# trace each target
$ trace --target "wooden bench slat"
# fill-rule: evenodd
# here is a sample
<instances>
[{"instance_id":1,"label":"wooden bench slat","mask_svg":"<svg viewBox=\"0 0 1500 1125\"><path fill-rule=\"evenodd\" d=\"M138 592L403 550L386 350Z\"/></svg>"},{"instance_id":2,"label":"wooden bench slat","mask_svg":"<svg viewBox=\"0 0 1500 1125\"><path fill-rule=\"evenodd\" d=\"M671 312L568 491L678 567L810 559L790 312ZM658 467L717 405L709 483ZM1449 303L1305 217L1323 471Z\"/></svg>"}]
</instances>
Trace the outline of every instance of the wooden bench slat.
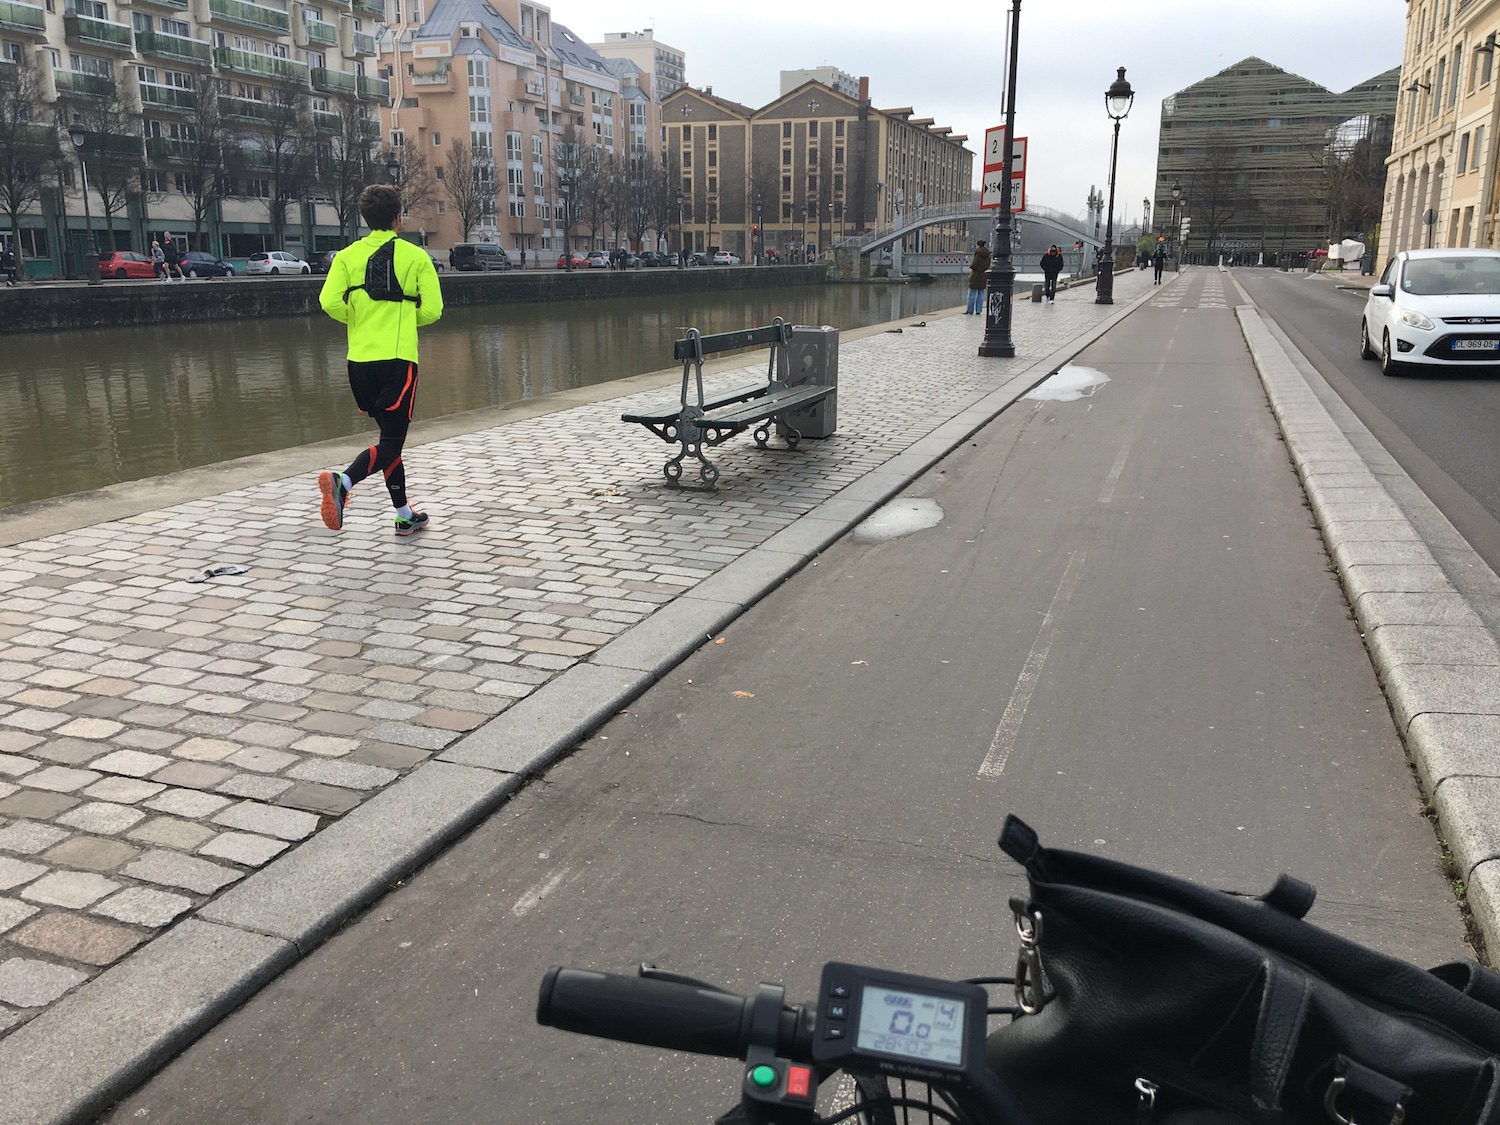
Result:
<instances>
[{"instance_id":1,"label":"wooden bench slat","mask_svg":"<svg viewBox=\"0 0 1500 1125\"><path fill-rule=\"evenodd\" d=\"M768 345L784 339L783 334L787 329L783 326L772 325L764 327L699 337L703 356L745 348ZM674 341L673 360L681 361L694 358L698 354L690 337Z\"/></svg>"}]
</instances>

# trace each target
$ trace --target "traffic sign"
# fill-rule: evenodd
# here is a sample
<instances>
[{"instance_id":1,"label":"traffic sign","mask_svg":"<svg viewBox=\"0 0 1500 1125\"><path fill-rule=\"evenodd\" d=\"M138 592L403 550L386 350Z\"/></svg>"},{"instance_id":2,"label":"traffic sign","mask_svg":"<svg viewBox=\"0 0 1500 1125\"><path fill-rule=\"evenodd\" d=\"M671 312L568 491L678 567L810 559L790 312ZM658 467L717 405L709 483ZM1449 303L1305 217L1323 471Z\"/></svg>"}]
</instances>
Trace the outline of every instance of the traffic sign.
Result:
<instances>
[{"instance_id":1,"label":"traffic sign","mask_svg":"<svg viewBox=\"0 0 1500 1125\"><path fill-rule=\"evenodd\" d=\"M1001 192L1002 173L998 171L985 173L980 205L981 209L998 209L1003 199ZM1025 211L1025 183L1024 176L1013 175L1011 181L1011 213L1020 213Z\"/></svg>"},{"instance_id":2,"label":"traffic sign","mask_svg":"<svg viewBox=\"0 0 1500 1125\"><path fill-rule=\"evenodd\" d=\"M1004 198L1001 183L1004 169L1004 126L986 129L985 158L980 205L982 209L999 209ZM1025 212L1025 184L1028 138L1019 136L1014 139L1012 150L1011 189L1010 210L1014 213Z\"/></svg>"},{"instance_id":3,"label":"traffic sign","mask_svg":"<svg viewBox=\"0 0 1500 1125\"><path fill-rule=\"evenodd\" d=\"M1002 169L1004 160L1003 139L1005 129L1003 125L985 130L985 153L983 167L983 172L998 171ZM1012 173L1024 175L1025 170L1027 138L1017 137L1014 145L1012 163Z\"/></svg>"}]
</instances>

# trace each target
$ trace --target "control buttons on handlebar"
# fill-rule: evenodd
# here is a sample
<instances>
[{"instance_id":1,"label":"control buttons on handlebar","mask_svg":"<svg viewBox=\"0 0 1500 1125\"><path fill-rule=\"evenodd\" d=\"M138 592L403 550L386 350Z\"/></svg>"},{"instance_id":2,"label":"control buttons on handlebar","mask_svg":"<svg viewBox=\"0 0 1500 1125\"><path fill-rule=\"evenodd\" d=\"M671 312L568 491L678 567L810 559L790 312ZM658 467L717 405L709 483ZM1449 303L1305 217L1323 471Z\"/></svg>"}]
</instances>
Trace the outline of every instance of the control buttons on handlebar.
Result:
<instances>
[{"instance_id":1,"label":"control buttons on handlebar","mask_svg":"<svg viewBox=\"0 0 1500 1125\"><path fill-rule=\"evenodd\" d=\"M750 1069L748 1076L752 1083L762 1088L768 1088L775 1085L778 1080L778 1074L774 1067L766 1065L759 1065Z\"/></svg>"},{"instance_id":2,"label":"control buttons on handlebar","mask_svg":"<svg viewBox=\"0 0 1500 1125\"><path fill-rule=\"evenodd\" d=\"M842 1021L848 1019L848 1007L847 1003L834 1002L827 1005L824 1011L828 1019Z\"/></svg>"},{"instance_id":3,"label":"control buttons on handlebar","mask_svg":"<svg viewBox=\"0 0 1500 1125\"><path fill-rule=\"evenodd\" d=\"M823 1038L829 1040L840 1040L846 1038L846 1031L844 1027L830 1024L825 1029Z\"/></svg>"}]
</instances>

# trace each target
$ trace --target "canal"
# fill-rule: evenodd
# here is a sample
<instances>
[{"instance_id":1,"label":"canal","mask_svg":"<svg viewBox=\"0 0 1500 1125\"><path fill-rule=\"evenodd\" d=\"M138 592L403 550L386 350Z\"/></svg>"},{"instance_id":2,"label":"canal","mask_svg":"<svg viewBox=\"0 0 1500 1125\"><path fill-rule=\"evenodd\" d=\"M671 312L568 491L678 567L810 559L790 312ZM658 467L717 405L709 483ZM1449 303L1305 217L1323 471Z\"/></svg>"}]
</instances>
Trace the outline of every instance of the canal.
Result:
<instances>
[{"instance_id":1,"label":"canal","mask_svg":"<svg viewBox=\"0 0 1500 1125\"><path fill-rule=\"evenodd\" d=\"M343 327L322 316L105 329L6 336L0 349L0 508L372 430L353 407L347 387ZM419 420L511 403L672 366L671 343L689 325L706 334L767 323L779 315L791 323L826 324L847 330L962 305L964 280L958 277L929 285L836 285L630 299L450 308L443 320L422 332Z\"/></svg>"}]
</instances>

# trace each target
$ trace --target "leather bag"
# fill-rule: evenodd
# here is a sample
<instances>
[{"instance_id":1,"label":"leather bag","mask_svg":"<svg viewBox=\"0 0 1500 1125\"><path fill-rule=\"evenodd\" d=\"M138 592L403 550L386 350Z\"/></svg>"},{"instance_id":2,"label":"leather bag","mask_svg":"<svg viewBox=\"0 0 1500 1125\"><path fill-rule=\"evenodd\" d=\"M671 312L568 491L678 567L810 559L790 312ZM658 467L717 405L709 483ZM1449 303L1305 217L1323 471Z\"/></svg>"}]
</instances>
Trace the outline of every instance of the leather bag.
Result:
<instances>
[{"instance_id":1,"label":"leather bag","mask_svg":"<svg viewBox=\"0 0 1500 1125\"><path fill-rule=\"evenodd\" d=\"M1500 976L1474 962L1458 962L1426 971L1306 923L1315 888L1285 874L1260 898L1243 897L1095 855L1044 848L1026 823L1009 816L998 842L1028 872L1030 896L1010 901L1022 940L1016 975L1018 1014L988 1037L987 1060L1044 1125L1143 1125L1155 1121L1202 1125L1500 1125Z\"/></svg>"}]
</instances>

